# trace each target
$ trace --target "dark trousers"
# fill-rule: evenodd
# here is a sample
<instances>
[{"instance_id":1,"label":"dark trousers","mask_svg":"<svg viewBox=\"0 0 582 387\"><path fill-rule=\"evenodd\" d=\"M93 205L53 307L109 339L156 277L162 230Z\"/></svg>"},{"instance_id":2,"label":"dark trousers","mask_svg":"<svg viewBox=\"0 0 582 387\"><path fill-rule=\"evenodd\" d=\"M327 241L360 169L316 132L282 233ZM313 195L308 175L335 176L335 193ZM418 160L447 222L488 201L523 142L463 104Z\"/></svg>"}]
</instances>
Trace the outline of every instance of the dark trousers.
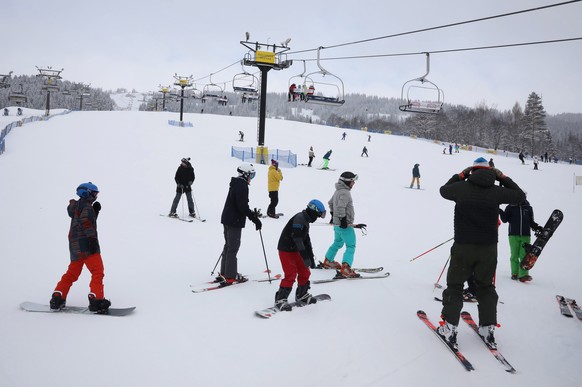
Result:
<instances>
[{"instance_id":1,"label":"dark trousers","mask_svg":"<svg viewBox=\"0 0 582 387\"><path fill-rule=\"evenodd\" d=\"M498 298L493 281L497 264L497 244L484 245L462 244L455 242L451 249L451 259L449 269L447 273L447 287L443 293L443 300L442 317L451 324L458 325L463 304L463 285L473 274L475 279L476 295L478 301L479 319L479 325L493 325L497 323L497 304Z\"/></svg>"},{"instance_id":2,"label":"dark trousers","mask_svg":"<svg viewBox=\"0 0 582 387\"><path fill-rule=\"evenodd\" d=\"M311 167L312 162L314 157L309 157L308 167Z\"/></svg>"},{"instance_id":3,"label":"dark trousers","mask_svg":"<svg viewBox=\"0 0 582 387\"><path fill-rule=\"evenodd\" d=\"M191 191L187 191L189 192L185 192L186 197L190 214L194 213L194 205ZM171 213L175 213L178 205L183 193L181 192L177 192L171 206Z\"/></svg>"},{"instance_id":4,"label":"dark trousers","mask_svg":"<svg viewBox=\"0 0 582 387\"><path fill-rule=\"evenodd\" d=\"M267 215L275 215L276 213L276 207L279 201L278 196L278 191L269 191L269 193L270 203L267 210Z\"/></svg>"},{"instance_id":5,"label":"dark trousers","mask_svg":"<svg viewBox=\"0 0 582 387\"><path fill-rule=\"evenodd\" d=\"M241 241L242 228L225 225L223 225L223 230L225 242L222 254L220 273L226 278L235 278L238 272L237 263L237 254L240 247Z\"/></svg>"}]
</instances>

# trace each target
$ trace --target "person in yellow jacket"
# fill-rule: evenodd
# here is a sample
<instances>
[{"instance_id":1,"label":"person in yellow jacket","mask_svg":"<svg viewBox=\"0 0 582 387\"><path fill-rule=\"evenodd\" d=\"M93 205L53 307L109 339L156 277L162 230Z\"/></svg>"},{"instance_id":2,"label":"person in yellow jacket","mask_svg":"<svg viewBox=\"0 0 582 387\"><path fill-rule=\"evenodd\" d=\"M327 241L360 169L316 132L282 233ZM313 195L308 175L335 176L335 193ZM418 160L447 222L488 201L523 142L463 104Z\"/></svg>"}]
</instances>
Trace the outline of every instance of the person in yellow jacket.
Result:
<instances>
[{"instance_id":1,"label":"person in yellow jacket","mask_svg":"<svg viewBox=\"0 0 582 387\"><path fill-rule=\"evenodd\" d=\"M268 216L273 218L277 218L279 217L276 212L276 207L279 201L278 194L280 183L283 179L283 175L281 171L278 167L278 161L271 159L271 164L268 170L268 189L270 201L267 211Z\"/></svg>"}]
</instances>

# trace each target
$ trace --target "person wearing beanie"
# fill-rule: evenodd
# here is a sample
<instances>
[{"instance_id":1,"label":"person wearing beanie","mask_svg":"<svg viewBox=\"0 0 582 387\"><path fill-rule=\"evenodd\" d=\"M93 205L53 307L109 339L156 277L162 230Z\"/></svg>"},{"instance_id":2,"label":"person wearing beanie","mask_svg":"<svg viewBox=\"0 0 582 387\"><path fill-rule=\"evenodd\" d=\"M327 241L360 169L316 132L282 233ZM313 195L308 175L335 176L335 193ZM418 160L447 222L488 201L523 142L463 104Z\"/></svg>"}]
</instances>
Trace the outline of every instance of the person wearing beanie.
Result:
<instances>
[{"instance_id":1,"label":"person wearing beanie","mask_svg":"<svg viewBox=\"0 0 582 387\"><path fill-rule=\"evenodd\" d=\"M106 314L112 302L104 298L104 288L103 284L104 272L104 267L100 251L97 229L97 218L102 205L96 200L99 192L97 186L90 182L80 184L77 188L78 200L71 199L67 208L68 215L71 219L68 237L69 241L70 263L66 272L56 286L49 304L51 309L58 310L65 308L67 296L73 283L77 281L84 267L87 267L91 274L89 301L89 310L95 313Z\"/></svg>"},{"instance_id":2,"label":"person wearing beanie","mask_svg":"<svg viewBox=\"0 0 582 387\"><path fill-rule=\"evenodd\" d=\"M332 217L331 222L334 226L334 241L325 254L324 267L338 270L338 275L347 278L352 278L361 276L352 269L356 245L356 237L353 225L355 216L351 190L358 178L357 174L347 171L341 174L339 179L335 184L335 191L332 197L328 202L329 207ZM346 249L343 255L342 264L335 262L335 258L338 252L345 244Z\"/></svg>"},{"instance_id":3,"label":"person wearing beanie","mask_svg":"<svg viewBox=\"0 0 582 387\"><path fill-rule=\"evenodd\" d=\"M479 314L479 333L491 347L496 347L494 332L497 322L497 304L498 298L493 281L497 264L499 204L519 203L525 201L525 194L519 186L498 169L489 167L487 160L481 157L474 161L473 165L464 169L461 173L455 174L440 188L440 193L443 198L455 202L454 215L454 243L451 249L450 263L447 275L447 287L443 293L442 310L441 315L443 319L438 329L451 345L457 348L457 329L463 304L463 285L474 273ZM497 180L501 185L494 185Z\"/></svg>"},{"instance_id":4,"label":"person wearing beanie","mask_svg":"<svg viewBox=\"0 0 582 387\"><path fill-rule=\"evenodd\" d=\"M283 175L281 170L278 167L279 164L277 160L272 159L271 164L268 169L268 192L270 200L270 203L267 209L267 215L273 218L277 218L279 217L276 212L276 207L279 201L278 194L280 183L283 179Z\"/></svg>"},{"instance_id":5,"label":"person wearing beanie","mask_svg":"<svg viewBox=\"0 0 582 387\"><path fill-rule=\"evenodd\" d=\"M307 166L310 167L311 167L312 162L315 156L315 155L312 145L309 150L308 155L309 160Z\"/></svg>"},{"instance_id":6,"label":"person wearing beanie","mask_svg":"<svg viewBox=\"0 0 582 387\"><path fill-rule=\"evenodd\" d=\"M316 199L312 199L308 204L306 209L298 213L290 219L283 229L279 239L277 248L282 267L285 275L275 296L275 305L279 310L290 311L291 307L288 302L288 297L291 292L296 279L298 284L295 296L296 301L308 304L317 302L308 291L310 288L310 268L315 267L313 250L309 234L310 223L314 222L319 218L325 218L326 214L326 210L322 202Z\"/></svg>"},{"instance_id":7,"label":"person wearing beanie","mask_svg":"<svg viewBox=\"0 0 582 387\"><path fill-rule=\"evenodd\" d=\"M192 195L192 185L195 179L195 176L193 168L190 162L190 158L182 158L174 178L177 186L176 190L176 194L172 204L170 212L168 216L177 218L178 216L176 212L178 204L184 193L188 203L189 216L194 218L196 217Z\"/></svg>"}]
</instances>

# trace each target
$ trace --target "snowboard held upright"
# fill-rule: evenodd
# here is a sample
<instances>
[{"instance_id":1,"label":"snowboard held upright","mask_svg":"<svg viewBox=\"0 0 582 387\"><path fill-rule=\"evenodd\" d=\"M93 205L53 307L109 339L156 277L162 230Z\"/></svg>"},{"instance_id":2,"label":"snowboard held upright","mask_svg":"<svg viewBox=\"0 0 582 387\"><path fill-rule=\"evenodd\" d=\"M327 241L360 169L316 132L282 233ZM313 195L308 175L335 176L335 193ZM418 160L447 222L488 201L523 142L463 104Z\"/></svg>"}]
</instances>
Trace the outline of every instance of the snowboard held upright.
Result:
<instances>
[{"instance_id":1,"label":"snowboard held upright","mask_svg":"<svg viewBox=\"0 0 582 387\"><path fill-rule=\"evenodd\" d=\"M534 243L525 245L526 255L520 264L522 269L526 270L530 270L534 265L545 246L555 231L563 220L563 212L557 209L552 212L552 213L542 230L538 235Z\"/></svg>"}]
</instances>

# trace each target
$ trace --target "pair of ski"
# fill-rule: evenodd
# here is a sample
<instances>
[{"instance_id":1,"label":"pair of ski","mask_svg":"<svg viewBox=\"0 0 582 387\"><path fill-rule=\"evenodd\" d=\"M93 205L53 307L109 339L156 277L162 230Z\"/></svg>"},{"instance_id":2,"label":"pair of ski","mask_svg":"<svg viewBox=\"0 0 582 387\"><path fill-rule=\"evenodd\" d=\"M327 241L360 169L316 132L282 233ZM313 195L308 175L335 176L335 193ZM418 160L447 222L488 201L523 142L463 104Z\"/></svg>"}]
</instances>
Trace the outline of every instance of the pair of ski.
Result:
<instances>
[{"instance_id":1,"label":"pair of ski","mask_svg":"<svg viewBox=\"0 0 582 387\"><path fill-rule=\"evenodd\" d=\"M188 218L184 218L176 216L177 217L161 214L159 215L162 216L170 218L190 223L193 222L194 219L198 220L201 222L206 222L206 219L201 218L198 216Z\"/></svg>"},{"instance_id":2,"label":"pair of ski","mask_svg":"<svg viewBox=\"0 0 582 387\"><path fill-rule=\"evenodd\" d=\"M248 282L248 280L243 282L235 282L229 285L225 285L219 282L215 281L211 281L207 282L201 286L199 285L190 285L192 293L201 293L230 287ZM282 278L282 274L277 274L270 277L271 278L255 279L251 281L258 282L263 282L276 281Z\"/></svg>"},{"instance_id":3,"label":"pair of ski","mask_svg":"<svg viewBox=\"0 0 582 387\"><path fill-rule=\"evenodd\" d=\"M473 366L469 361L459 350L454 348L446 339L444 336L439 333L437 328L428 318L425 312L421 310L417 311L417 315L421 321L423 321L447 347L455 356L468 372L476 369ZM516 373L516 369L507 361L497 348L491 347L479 333L479 328L468 311L461 312L461 317L471 328L474 331L494 357L502 364L506 372L512 373Z\"/></svg>"},{"instance_id":4,"label":"pair of ski","mask_svg":"<svg viewBox=\"0 0 582 387\"><path fill-rule=\"evenodd\" d=\"M556 298L559 304L561 314L566 317L570 317L571 318L575 316L580 320L582 320L582 310L577 304L575 300L573 299L566 298L560 295L556 295Z\"/></svg>"},{"instance_id":5,"label":"pair of ski","mask_svg":"<svg viewBox=\"0 0 582 387\"><path fill-rule=\"evenodd\" d=\"M386 273L374 275L369 275L351 278L347 278L337 275L333 278L317 280L312 280L311 283L314 284L319 284L326 283L335 282L343 280L354 280L373 279L386 278L391 274L387 271ZM378 273L383 271L383 267L378 267L376 268L353 268L354 272L365 273ZM322 262L319 262L315 269L332 270L332 269L324 268Z\"/></svg>"}]
</instances>

